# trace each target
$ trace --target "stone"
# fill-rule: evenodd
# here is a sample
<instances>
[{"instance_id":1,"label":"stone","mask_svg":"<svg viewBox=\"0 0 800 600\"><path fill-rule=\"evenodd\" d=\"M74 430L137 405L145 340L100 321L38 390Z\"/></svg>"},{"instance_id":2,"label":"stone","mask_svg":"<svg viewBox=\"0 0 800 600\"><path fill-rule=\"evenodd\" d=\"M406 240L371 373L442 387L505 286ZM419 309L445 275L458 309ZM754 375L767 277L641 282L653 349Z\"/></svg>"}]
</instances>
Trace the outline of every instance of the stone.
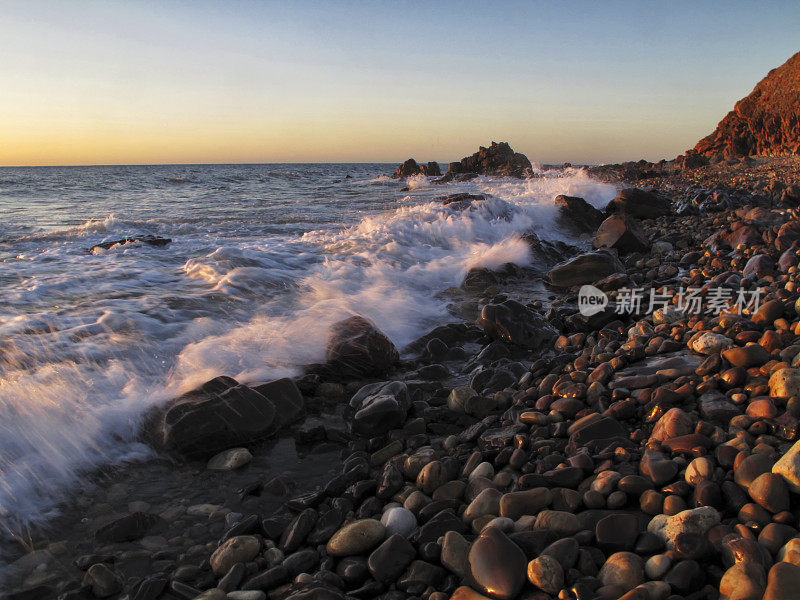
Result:
<instances>
[{"instance_id":1,"label":"stone","mask_svg":"<svg viewBox=\"0 0 800 600\"><path fill-rule=\"evenodd\" d=\"M276 416L273 425L275 432L300 420L305 415L305 403L301 392L293 380L289 378L282 378L253 386L256 391L264 396L275 406Z\"/></svg>"},{"instance_id":2,"label":"stone","mask_svg":"<svg viewBox=\"0 0 800 600\"><path fill-rule=\"evenodd\" d=\"M490 600L485 596L475 591L471 588L466 586L461 586L456 589L450 598L450 600Z\"/></svg>"},{"instance_id":3,"label":"stone","mask_svg":"<svg viewBox=\"0 0 800 600\"><path fill-rule=\"evenodd\" d=\"M142 512L134 512L109 523L95 531L94 536L97 541L107 543L117 543L130 542L143 538L152 527L164 521L156 515Z\"/></svg>"},{"instance_id":4,"label":"stone","mask_svg":"<svg viewBox=\"0 0 800 600\"><path fill-rule=\"evenodd\" d=\"M246 563L252 561L259 553L261 546L258 538L254 536L246 535L232 537L228 540L219 546L211 556L209 560L212 570L216 575L221 576L225 574L235 563Z\"/></svg>"},{"instance_id":5,"label":"stone","mask_svg":"<svg viewBox=\"0 0 800 600\"><path fill-rule=\"evenodd\" d=\"M714 526L720 523L721 517L717 510L707 505L699 508L684 510L672 516L660 515L653 518L648 525L648 530L654 533L666 542L668 548L673 549L676 537L682 533L695 533L703 535Z\"/></svg>"},{"instance_id":6,"label":"stone","mask_svg":"<svg viewBox=\"0 0 800 600\"><path fill-rule=\"evenodd\" d=\"M689 348L700 354L707 355L720 353L723 350L732 347L733 341L725 335L715 333L706 331L689 342Z\"/></svg>"},{"instance_id":7,"label":"stone","mask_svg":"<svg viewBox=\"0 0 800 600\"><path fill-rule=\"evenodd\" d=\"M631 590L644 582L644 564L642 558L635 554L628 552L619 552L611 555L607 559L600 570L598 577L604 586L608 586L618 588L624 592Z\"/></svg>"},{"instance_id":8,"label":"stone","mask_svg":"<svg viewBox=\"0 0 800 600\"><path fill-rule=\"evenodd\" d=\"M647 577L653 580L661 579L670 569L672 565L671 559L666 554L658 554L649 558L646 562L644 567Z\"/></svg>"},{"instance_id":9,"label":"stone","mask_svg":"<svg viewBox=\"0 0 800 600\"><path fill-rule=\"evenodd\" d=\"M441 171L437 162L428 162L427 165L418 164L413 158L409 158L397 168L392 177L396 179L400 179L410 177L417 175L432 176L441 176Z\"/></svg>"},{"instance_id":10,"label":"stone","mask_svg":"<svg viewBox=\"0 0 800 600\"><path fill-rule=\"evenodd\" d=\"M470 544L460 533L453 531L448 531L444 536L442 547L440 560L443 566L462 579L467 574L467 562L470 549Z\"/></svg>"},{"instance_id":11,"label":"stone","mask_svg":"<svg viewBox=\"0 0 800 600\"><path fill-rule=\"evenodd\" d=\"M276 411L272 402L253 389L226 378L217 378L186 394L170 405L163 414L160 440L164 447L188 458L207 458L234 446L251 443L272 435ZM232 382L233 387L224 387Z\"/></svg>"},{"instance_id":12,"label":"stone","mask_svg":"<svg viewBox=\"0 0 800 600\"><path fill-rule=\"evenodd\" d=\"M374 519L361 519L346 525L334 534L328 542L326 548L327 553L331 556L340 557L359 555L373 548L383 540L386 532L384 526L378 521Z\"/></svg>"},{"instance_id":13,"label":"stone","mask_svg":"<svg viewBox=\"0 0 800 600\"><path fill-rule=\"evenodd\" d=\"M398 534L406 538L410 536L417 527L417 520L413 513L405 508L401 507L393 507L383 513L381 521L385 528L388 536Z\"/></svg>"},{"instance_id":14,"label":"stone","mask_svg":"<svg viewBox=\"0 0 800 600\"><path fill-rule=\"evenodd\" d=\"M556 265L546 274L546 280L552 285L558 287L572 287L594 283L603 278L616 273L625 273L625 268L616 256L610 250L603 249L593 252L580 254L570 259Z\"/></svg>"},{"instance_id":15,"label":"stone","mask_svg":"<svg viewBox=\"0 0 800 600\"><path fill-rule=\"evenodd\" d=\"M778 513L789 510L790 506L789 490L783 478L779 475L770 472L759 475L749 486L748 491L751 498L760 505L772 513Z\"/></svg>"},{"instance_id":16,"label":"stone","mask_svg":"<svg viewBox=\"0 0 800 600\"><path fill-rule=\"evenodd\" d=\"M656 422L649 440L662 442L668 439L676 437L690 434L694 429L691 417L678 407L672 407Z\"/></svg>"},{"instance_id":17,"label":"stone","mask_svg":"<svg viewBox=\"0 0 800 600\"><path fill-rule=\"evenodd\" d=\"M568 229L578 233L590 233L594 232L603 220L603 213L592 206L582 198L563 195L558 195L554 200L554 204L559 208L559 222Z\"/></svg>"},{"instance_id":18,"label":"stone","mask_svg":"<svg viewBox=\"0 0 800 600\"><path fill-rule=\"evenodd\" d=\"M142 235L140 236L132 236L99 243L91 247L86 251L92 254L100 254L104 250L108 250L115 246L132 245L146 245L156 247L163 247L171 243L172 239L149 235Z\"/></svg>"},{"instance_id":19,"label":"stone","mask_svg":"<svg viewBox=\"0 0 800 600\"><path fill-rule=\"evenodd\" d=\"M541 315L524 305L513 300L507 300L498 304L488 304L483 307L478 324L490 338L506 342L529 349L538 349L550 343L555 338L555 332Z\"/></svg>"},{"instance_id":20,"label":"stone","mask_svg":"<svg viewBox=\"0 0 800 600\"><path fill-rule=\"evenodd\" d=\"M715 391L702 394L699 400L701 415L707 420L727 426L730 420L741 413L740 409L729 401L725 395Z\"/></svg>"},{"instance_id":21,"label":"stone","mask_svg":"<svg viewBox=\"0 0 800 600\"><path fill-rule=\"evenodd\" d=\"M785 368L774 371L771 376L768 383L770 391L770 396L774 398L787 398L800 395L800 369L792 368Z\"/></svg>"},{"instance_id":22,"label":"stone","mask_svg":"<svg viewBox=\"0 0 800 600\"><path fill-rule=\"evenodd\" d=\"M797 598L800 587L800 567L790 563L784 562L778 562L770 569L768 577L767 586L762 600L793 600Z\"/></svg>"},{"instance_id":23,"label":"stone","mask_svg":"<svg viewBox=\"0 0 800 600\"><path fill-rule=\"evenodd\" d=\"M757 453L745 457L743 460L739 461L735 468L734 477L735 482L746 489L748 489L752 482L761 475L772 470L774 465L772 460L767 456L761 453Z\"/></svg>"},{"instance_id":24,"label":"stone","mask_svg":"<svg viewBox=\"0 0 800 600\"><path fill-rule=\"evenodd\" d=\"M616 197L612 200L606 208L607 212L612 213L623 213L641 219L647 219L670 215L672 211L671 201L657 193L636 188L627 188L620 191Z\"/></svg>"},{"instance_id":25,"label":"stone","mask_svg":"<svg viewBox=\"0 0 800 600\"><path fill-rule=\"evenodd\" d=\"M723 350L722 355L729 363L736 367L748 368L762 365L769 360L770 356L769 352L762 346L758 344L750 344L743 347L735 347Z\"/></svg>"},{"instance_id":26,"label":"stone","mask_svg":"<svg viewBox=\"0 0 800 600\"><path fill-rule=\"evenodd\" d=\"M651 450L645 450L640 463L640 472L650 480L655 486L660 486L673 480L679 471L679 467L676 463L659 452Z\"/></svg>"},{"instance_id":27,"label":"stone","mask_svg":"<svg viewBox=\"0 0 800 600\"><path fill-rule=\"evenodd\" d=\"M420 471L416 480L416 485L418 489L428 496L432 495L434 491L443 485L448 481L448 473L443 463L437 460L434 460L425 465Z\"/></svg>"},{"instance_id":28,"label":"stone","mask_svg":"<svg viewBox=\"0 0 800 600\"><path fill-rule=\"evenodd\" d=\"M459 174L473 173L481 175L500 176L507 176L519 178L526 178L532 176L532 165L525 155L514 152L507 142L493 143L488 147L479 147L478 152L457 162L450 163L448 171L443 179L449 181Z\"/></svg>"},{"instance_id":29,"label":"stone","mask_svg":"<svg viewBox=\"0 0 800 600\"><path fill-rule=\"evenodd\" d=\"M265 592L258 590L236 590L227 593L227 600L266 600L267 596Z\"/></svg>"},{"instance_id":30,"label":"stone","mask_svg":"<svg viewBox=\"0 0 800 600\"><path fill-rule=\"evenodd\" d=\"M297 515L287 527L282 534L278 545L284 553L290 553L298 550L316 525L319 517L317 511L311 508L307 508Z\"/></svg>"},{"instance_id":31,"label":"stone","mask_svg":"<svg viewBox=\"0 0 800 600\"><path fill-rule=\"evenodd\" d=\"M464 512L463 517L465 521L470 522L480 517L491 515L496 516L499 512L499 505L502 494L500 491L492 488L486 488L479 493L475 498L467 507Z\"/></svg>"},{"instance_id":32,"label":"stone","mask_svg":"<svg viewBox=\"0 0 800 600\"><path fill-rule=\"evenodd\" d=\"M635 252L646 252L650 246L649 241L639 222L628 214L614 214L605 219L599 227L592 244L594 249L611 248L622 254L627 254Z\"/></svg>"},{"instance_id":33,"label":"stone","mask_svg":"<svg viewBox=\"0 0 800 600\"><path fill-rule=\"evenodd\" d=\"M98 563L91 566L86 572L83 579L83 584L90 587L93 595L99 598L106 598L118 593L122 590L124 582L123 575L108 565L102 563Z\"/></svg>"},{"instance_id":34,"label":"stone","mask_svg":"<svg viewBox=\"0 0 800 600\"><path fill-rule=\"evenodd\" d=\"M639 534L639 522L635 515L623 513L607 515L599 520L595 528L595 536L597 544L600 548L609 553L632 550Z\"/></svg>"},{"instance_id":35,"label":"stone","mask_svg":"<svg viewBox=\"0 0 800 600\"><path fill-rule=\"evenodd\" d=\"M327 363L332 372L343 378L362 379L372 377L381 377L387 375L399 360L399 354L393 343L370 321L358 315L354 315L331 326L327 343L326 356Z\"/></svg>"},{"instance_id":36,"label":"stone","mask_svg":"<svg viewBox=\"0 0 800 600\"><path fill-rule=\"evenodd\" d=\"M527 574L529 582L549 595L553 596L557 595L564 586L564 572L561 566L557 560L549 556L545 555L537 558L529 562L527 568Z\"/></svg>"},{"instance_id":37,"label":"stone","mask_svg":"<svg viewBox=\"0 0 800 600\"><path fill-rule=\"evenodd\" d=\"M500 516L517 520L521 517L527 515L537 515L541 510L549 505L552 501L552 493L548 488L541 487L528 490L507 493L502 496L499 504Z\"/></svg>"},{"instance_id":38,"label":"stone","mask_svg":"<svg viewBox=\"0 0 800 600\"><path fill-rule=\"evenodd\" d=\"M516 597L526 580L526 573L527 561L523 551L501 531L494 527L489 527L483 531L471 547L468 555L467 566L468 577L477 589L488 596L497 600L510 600Z\"/></svg>"},{"instance_id":39,"label":"stone","mask_svg":"<svg viewBox=\"0 0 800 600\"><path fill-rule=\"evenodd\" d=\"M796 442L772 467L771 472L781 476L786 482L790 490L795 493L800 493L800 442Z\"/></svg>"},{"instance_id":40,"label":"stone","mask_svg":"<svg viewBox=\"0 0 800 600\"><path fill-rule=\"evenodd\" d=\"M395 581L404 571L416 556L416 549L402 535L394 534L388 538L370 554L367 564L370 572L377 581L388 583Z\"/></svg>"},{"instance_id":41,"label":"stone","mask_svg":"<svg viewBox=\"0 0 800 600\"><path fill-rule=\"evenodd\" d=\"M207 465L207 469L217 471L228 471L237 469L242 467L249 463L252 459L252 454L245 448L233 448L217 454L208 461Z\"/></svg>"},{"instance_id":42,"label":"stone","mask_svg":"<svg viewBox=\"0 0 800 600\"><path fill-rule=\"evenodd\" d=\"M447 399L447 405L450 410L461 412L466 412L466 406L469 401L478 395L475 390L468 386L462 386L452 389Z\"/></svg>"},{"instance_id":43,"label":"stone","mask_svg":"<svg viewBox=\"0 0 800 600\"><path fill-rule=\"evenodd\" d=\"M369 384L358 390L349 403L351 408L354 412L351 422L351 428L353 433L370 437L401 428L406 419L408 410L410 406L410 397L406 383L399 381L393 381Z\"/></svg>"},{"instance_id":44,"label":"stone","mask_svg":"<svg viewBox=\"0 0 800 600\"><path fill-rule=\"evenodd\" d=\"M537 516L534 526L535 529L554 531L561 536L568 536L573 535L581 529L581 525L577 516L574 514L563 511L549 510L542 510Z\"/></svg>"},{"instance_id":45,"label":"stone","mask_svg":"<svg viewBox=\"0 0 800 600\"><path fill-rule=\"evenodd\" d=\"M728 600L761 600L766 588L767 577L763 567L758 564L750 562L739 562L730 567L723 576L719 586L721 598Z\"/></svg>"}]
</instances>

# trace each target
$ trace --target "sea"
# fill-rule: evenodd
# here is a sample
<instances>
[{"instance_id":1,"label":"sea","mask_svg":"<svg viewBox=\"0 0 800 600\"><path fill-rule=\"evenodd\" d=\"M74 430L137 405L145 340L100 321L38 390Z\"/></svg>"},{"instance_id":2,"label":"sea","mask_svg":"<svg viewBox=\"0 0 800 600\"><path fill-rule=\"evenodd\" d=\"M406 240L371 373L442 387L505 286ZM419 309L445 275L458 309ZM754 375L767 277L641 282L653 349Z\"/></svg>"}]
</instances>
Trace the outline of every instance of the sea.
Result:
<instances>
[{"instance_id":1,"label":"sea","mask_svg":"<svg viewBox=\"0 0 800 600\"><path fill-rule=\"evenodd\" d=\"M526 180L486 177L440 186L424 175L398 181L389 177L396 164L259 164L0 168L0 528L8 530L55 516L59 503L94 469L151 459L154 451L136 439L139 426L147 411L220 374L247 383L300 374L304 365L323 360L329 325L354 313L369 318L400 348L436 326L453 320L444 291L461 284L469 268L495 268L509 262L524 266L534 260L521 235L532 230L545 239L570 241L570 233L560 230L553 201L558 193L581 197L601 209L616 195L614 186L594 180L582 169L536 170L536 177ZM463 192L488 196L465 210L441 203L441 196ZM152 236L172 240L162 247L139 242L110 245L119 239Z\"/></svg>"}]
</instances>

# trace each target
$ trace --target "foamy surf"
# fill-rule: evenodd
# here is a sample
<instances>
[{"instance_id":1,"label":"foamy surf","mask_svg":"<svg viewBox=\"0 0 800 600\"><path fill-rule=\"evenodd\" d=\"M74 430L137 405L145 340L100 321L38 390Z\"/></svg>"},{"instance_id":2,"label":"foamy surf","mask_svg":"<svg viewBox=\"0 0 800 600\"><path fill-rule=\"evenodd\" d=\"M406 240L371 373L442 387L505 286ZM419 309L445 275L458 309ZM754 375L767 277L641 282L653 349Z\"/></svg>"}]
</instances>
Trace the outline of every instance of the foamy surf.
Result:
<instances>
[{"instance_id":1,"label":"foamy surf","mask_svg":"<svg viewBox=\"0 0 800 600\"><path fill-rule=\"evenodd\" d=\"M8 226L0 256L5 267L0 284L5 302L0 315L0 515L8 529L49 517L66 491L81 482L81 474L98 466L148 458L150 450L135 439L139 423L147 410L221 373L246 382L297 374L302 365L323 359L328 325L355 312L369 318L400 347L450 317L440 291L460 284L470 268L530 263L530 249L520 236L533 230L546 239L571 239L556 226L553 198L559 193L581 196L601 208L615 195L615 187L591 180L583 171L550 172L529 181L481 177L466 183L438 186L421 177L401 182L379 174L386 166L309 166L305 174L295 166L282 177L274 164L269 167L143 167L126 170L131 186L83 209L106 211L65 227L53 211L33 216L48 223L42 232L26 230L25 218ZM174 239L167 248L124 248L92 256L85 249L100 241L131 233L149 233ZM54 191L65 177L78 180L71 193L83 200L104 176L90 170L50 174ZM483 193L489 198L461 211L434 198L456 192ZM191 183L175 185L177 177Z\"/></svg>"}]
</instances>

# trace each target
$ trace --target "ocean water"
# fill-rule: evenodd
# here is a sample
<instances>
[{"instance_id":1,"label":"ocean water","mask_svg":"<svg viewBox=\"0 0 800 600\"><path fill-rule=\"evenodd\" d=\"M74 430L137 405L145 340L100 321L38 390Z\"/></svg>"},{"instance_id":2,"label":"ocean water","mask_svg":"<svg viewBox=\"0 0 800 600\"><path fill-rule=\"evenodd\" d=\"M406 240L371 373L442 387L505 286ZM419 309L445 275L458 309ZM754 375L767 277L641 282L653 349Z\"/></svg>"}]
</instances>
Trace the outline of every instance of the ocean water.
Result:
<instances>
[{"instance_id":1,"label":"ocean water","mask_svg":"<svg viewBox=\"0 0 800 600\"><path fill-rule=\"evenodd\" d=\"M601 208L616 194L613 186L592 180L582 170L550 171L527 181L482 177L463 184L435 185L422 176L399 182L386 176L395 165L363 164L333 165L156 166L0 169L0 524L6 530L53 515L59 501L91 468L149 458L151 450L135 440L138 424L147 410L217 375L227 374L245 383L296 374L302 365L323 359L327 329L335 321L355 313L371 318L400 348L439 323L451 321L441 291L461 284L469 267L526 264L531 260L527 246L518 236L532 229L545 239L569 239L556 225L552 198L561 193L580 196ZM91 246L127 236L148 234L172 239L165 248L133 243L89 253ZM457 191L490 195L476 210L457 211L435 199Z\"/></svg>"}]
</instances>

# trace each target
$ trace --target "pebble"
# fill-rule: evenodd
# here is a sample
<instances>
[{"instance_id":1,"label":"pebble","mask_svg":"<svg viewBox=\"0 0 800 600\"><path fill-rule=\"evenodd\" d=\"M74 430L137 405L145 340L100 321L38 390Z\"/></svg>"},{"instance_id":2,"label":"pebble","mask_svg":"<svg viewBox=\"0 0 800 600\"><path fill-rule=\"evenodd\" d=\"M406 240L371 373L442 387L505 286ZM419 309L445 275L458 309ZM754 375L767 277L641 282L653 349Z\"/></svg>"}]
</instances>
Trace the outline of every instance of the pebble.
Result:
<instances>
[{"instance_id":1,"label":"pebble","mask_svg":"<svg viewBox=\"0 0 800 600\"><path fill-rule=\"evenodd\" d=\"M217 575L222 576L236 563L246 563L252 561L256 556L260 550L260 541L254 536L245 535L233 537L225 542L214 552L209 560L213 572Z\"/></svg>"},{"instance_id":2,"label":"pebble","mask_svg":"<svg viewBox=\"0 0 800 600\"><path fill-rule=\"evenodd\" d=\"M398 534L404 537L409 537L413 531L417 528L417 519L411 511L405 508L396 506L384 512L381 518L381 523L385 526L387 536Z\"/></svg>"},{"instance_id":3,"label":"pebble","mask_svg":"<svg viewBox=\"0 0 800 600\"><path fill-rule=\"evenodd\" d=\"M789 510L790 504L789 490L783 478L779 475L770 472L759 475L749 486L748 491L751 498L760 505L772 513L778 513Z\"/></svg>"},{"instance_id":4,"label":"pebble","mask_svg":"<svg viewBox=\"0 0 800 600\"><path fill-rule=\"evenodd\" d=\"M766 588L766 575L762 566L751 562L738 562L727 570L720 581L719 590L722 597L731 600L761 600Z\"/></svg>"},{"instance_id":5,"label":"pebble","mask_svg":"<svg viewBox=\"0 0 800 600\"><path fill-rule=\"evenodd\" d=\"M468 554L467 571L472 580L483 593L498 600L509 600L516 597L525 582L526 576L527 560L521 549L502 532L495 528L488 528L482 532L478 538L472 545Z\"/></svg>"},{"instance_id":6,"label":"pebble","mask_svg":"<svg viewBox=\"0 0 800 600\"><path fill-rule=\"evenodd\" d=\"M536 515L544 508L552 502L552 492L547 488L541 487L517 492L510 492L505 494L501 497L499 507L501 516L510 518L516 521L521 517L527 515Z\"/></svg>"},{"instance_id":7,"label":"pebble","mask_svg":"<svg viewBox=\"0 0 800 600\"><path fill-rule=\"evenodd\" d=\"M661 579L669 570L673 564L671 560L666 554L658 554L649 558L644 565L644 569L646 574L650 579L655 580Z\"/></svg>"},{"instance_id":8,"label":"pebble","mask_svg":"<svg viewBox=\"0 0 800 600\"><path fill-rule=\"evenodd\" d=\"M378 521L374 519L361 519L345 526L334 534L328 542L326 548L328 555L336 557L341 557L361 554L375 547L385 538L386 528Z\"/></svg>"},{"instance_id":9,"label":"pebble","mask_svg":"<svg viewBox=\"0 0 800 600\"><path fill-rule=\"evenodd\" d=\"M470 548L470 543L459 533L455 531L448 531L444 536L442 546L440 559L443 566L461 578L463 578L467 572L467 561Z\"/></svg>"},{"instance_id":10,"label":"pebble","mask_svg":"<svg viewBox=\"0 0 800 600\"><path fill-rule=\"evenodd\" d=\"M207 469L217 471L228 471L238 469L248 464L252 460L253 456L246 448L232 448L219 453L212 457L207 464Z\"/></svg>"},{"instance_id":11,"label":"pebble","mask_svg":"<svg viewBox=\"0 0 800 600\"><path fill-rule=\"evenodd\" d=\"M772 466L771 472L781 476L785 481L793 493L800 493L800 441L798 441Z\"/></svg>"},{"instance_id":12,"label":"pebble","mask_svg":"<svg viewBox=\"0 0 800 600\"><path fill-rule=\"evenodd\" d=\"M530 583L550 595L556 595L564 586L564 573L562 567L556 559L545 555L537 558L529 562L527 568L527 575Z\"/></svg>"},{"instance_id":13,"label":"pebble","mask_svg":"<svg viewBox=\"0 0 800 600\"><path fill-rule=\"evenodd\" d=\"M634 588L644 582L644 566L642 558L635 554L628 552L618 552L608 557L600 570L598 576L603 585L620 589L626 592Z\"/></svg>"}]
</instances>

